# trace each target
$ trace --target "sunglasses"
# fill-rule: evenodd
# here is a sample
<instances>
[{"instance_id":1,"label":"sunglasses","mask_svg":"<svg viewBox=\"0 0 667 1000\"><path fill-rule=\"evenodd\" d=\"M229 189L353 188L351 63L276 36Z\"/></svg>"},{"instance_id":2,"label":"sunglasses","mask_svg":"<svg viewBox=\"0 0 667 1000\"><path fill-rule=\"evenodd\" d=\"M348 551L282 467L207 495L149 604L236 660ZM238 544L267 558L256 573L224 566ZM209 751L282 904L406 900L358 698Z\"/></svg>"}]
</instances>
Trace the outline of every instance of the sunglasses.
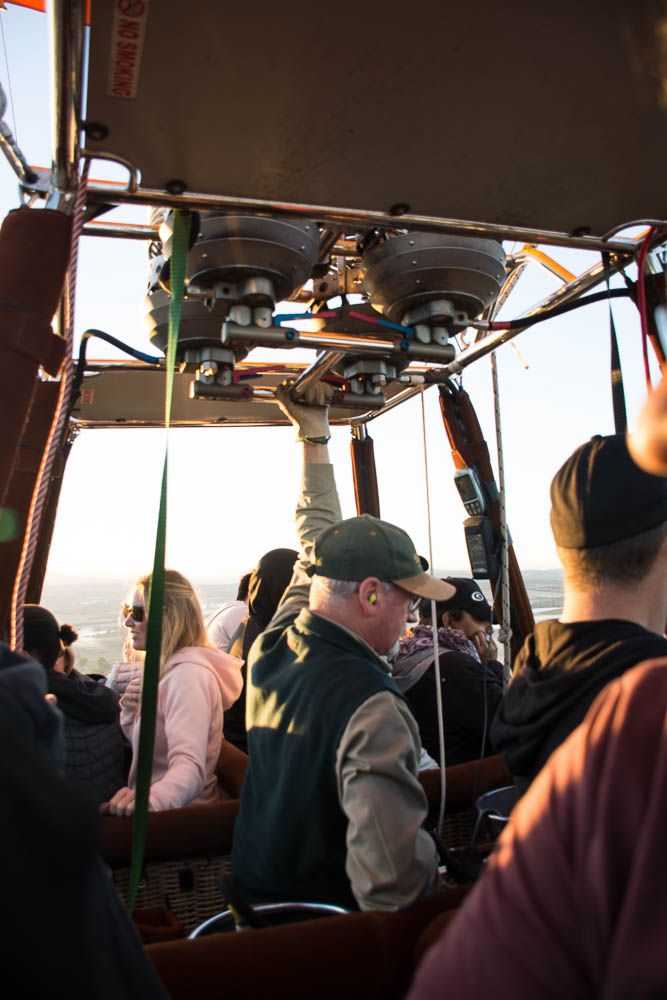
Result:
<instances>
[{"instance_id":1,"label":"sunglasses","mask_svg":"<svg viewBox=\"0 0 667 1000\"><path fill-rule=\"evenodd\" d=\"M145 610L143 606L139 605L133 605L123 604L121 607L122 613L124 618L131 616L136 623L141 623L144 619Z\"/></svg>"}]
</instances>

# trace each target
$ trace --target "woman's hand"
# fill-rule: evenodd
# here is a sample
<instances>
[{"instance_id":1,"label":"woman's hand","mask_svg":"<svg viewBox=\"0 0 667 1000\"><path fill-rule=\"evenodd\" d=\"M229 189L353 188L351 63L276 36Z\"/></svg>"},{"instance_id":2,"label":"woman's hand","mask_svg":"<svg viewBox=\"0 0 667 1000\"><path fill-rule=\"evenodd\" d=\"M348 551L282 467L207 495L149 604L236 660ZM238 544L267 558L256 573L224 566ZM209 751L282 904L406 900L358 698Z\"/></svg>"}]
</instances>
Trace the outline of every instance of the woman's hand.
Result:
<instances>
[{"instance_id":1,"label":"woman's hand","mask_svg":"<svg viewBox=\"0 0 667 1000\"><path fill-rule=\"evenodd\" d=\"M133 679L142 675L143 671L143 664L138 662L123 662L115 665L113 669L113 676L110 685L120 696L124 695L129 684Z\"/></svg>"},{"instance_id":2,"label":"woman's hand","mask_svg":"<svg viewBox=\"0 0 667 1000\"><path fill-rule=\"evenodd\" d=\"M475 633L471 636L471 640L475 646L480 657L480 660L483 664L486 660L497 659L497 646L490 634L480 631Z\"/></svg>"},{"instance_id":3,"label":"woman's hand","mask_svg":"<svg viewBox=\"0 0 667 1000\"><path fill-rule=\"evenodd\" d=\"M137 715L140 711L143 676L135 676L128 684L121 699L120 704L123 711L129 715Z\"/></svg>"},{"instance_id":4,"label":"woman's hand","mask_svg":"<svg viewBox=\"0 0 667 1000\"><path fill-rule=\"evenodd\" d=\"M99 809L99 813L121 816L130 816L134 813L135 803L135 790L128 787L123 787L116 792L110 801L100 804Z\"/></svg>"}]
</instances>

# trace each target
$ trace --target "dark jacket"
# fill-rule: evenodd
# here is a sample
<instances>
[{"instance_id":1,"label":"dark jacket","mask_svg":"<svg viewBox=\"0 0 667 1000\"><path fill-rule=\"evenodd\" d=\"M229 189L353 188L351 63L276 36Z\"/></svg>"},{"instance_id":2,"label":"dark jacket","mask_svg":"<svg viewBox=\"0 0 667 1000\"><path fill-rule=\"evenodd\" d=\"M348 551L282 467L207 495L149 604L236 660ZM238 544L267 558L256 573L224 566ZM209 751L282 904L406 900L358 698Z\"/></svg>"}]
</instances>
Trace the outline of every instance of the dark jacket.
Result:
<instances>
[{"instance_id":1,"label":"dark jacket","mask_svg":"<svg viewBox=\"0 0 667 1000\"><path fill-rule=\"evenodd\" d=\"M489 739L489 727L503 696L503 669L500 661L490 660L485 664L462 652L449 650L440 653L440 674L443 708L446 765L453 765L476 759L494 752ZM433 663L416 683L404 693L418 724L422 745L431 756L440 763L439 728L437 712L435 663Z\"/></svg>"},{"instance_id":2,"label":"dark jacket","mask_svg":"<svg viewBox=\"0 0 667 1000\"><path fill-rule=\"evenodd\" d=\"M118 789L126 785L131 752L120 726L118 696L112 689L90 678L65 674L52 670L46 671L48 688L57 698L57 703L64 717L65 743L65 761L64 770L67 780L73 783L95 804L108 801Z\"/></svg>"},{"instance_id":3,"label":"dark jacket","mask_svg":"<svg viewBox=\"0 0 667 1000\"><path fill-rule=\"evenodd\" d=\"M248 592L248 612L231 641L228 652L244 661L242 670L243 686L241 694L234 704L224 713L224 737L247 754L248 748L245 723L246 707L246 690L248 653L254 641L265 629L276 611L285 590L290 581L298 554L295 550L279 548L270 551L261 558L251 575Z\"/></svg>"},{"instance_id":4,"label":"dark jacket","mask_svg":"<svg viewBox=\"0 0 667 1000\"><path fill-rule=\"evenodd\" d=\"M513 679L503 698L491 728L491 737L496 751L500 754L520 789L524 791L552 753L581 722L597 694L610 682L644 660L667 655L667 639L631 622L613 619L563 624L556 620L539 623L526 641L515 663Z\"/></svg>"},{"instance_id":5,"label":"dark jacket","mask_svg":"<svg viewBox=\"0 0 667 1000\"><path fill-rule=\"evenodd\" d=\"M67 996L68 1000L168 1000L98 852L98 820L95 807L65 780L54 767L53 737L59 730L60 712L45 700L46 672L41 665L17 656L0 643L0 881L3 905L0 909L0 950L5 981L16 985L7 991L17 997L42 997Z\"/></svg>"},{"instance_id":6,"label":"dark jacket","mask_svg":"<svg viewBox=\"0 0 667 1000\"><path fill-rule=\"evenodd\" d=\"M11 715L18 731L24 733L36 752L47 759L54 768L62 771L65 753L63 716L52 703L45 700L47 689L46 675L43 667L35 661L13 651L5 643L0 643L0 703Z\"/></svg>"}]
</instances>

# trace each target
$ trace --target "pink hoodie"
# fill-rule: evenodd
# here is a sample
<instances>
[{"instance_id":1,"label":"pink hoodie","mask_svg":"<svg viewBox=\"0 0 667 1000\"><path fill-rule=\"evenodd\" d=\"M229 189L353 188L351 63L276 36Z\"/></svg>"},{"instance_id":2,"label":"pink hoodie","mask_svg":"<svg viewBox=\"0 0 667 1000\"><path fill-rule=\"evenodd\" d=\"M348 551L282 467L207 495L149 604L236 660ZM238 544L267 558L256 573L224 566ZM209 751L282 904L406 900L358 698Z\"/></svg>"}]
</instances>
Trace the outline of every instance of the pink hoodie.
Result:
<instances>
[{"instance_id":1,"label":"pink hoodie","mask_svg":"<svg viewBox=\"0 0 667 1000\"><path fill-rule=\"evenodd\" d=\"M242 689L241 660L222 652L204 647L184 647L170 657L158 687L158 696L153 765L149 809L156 811L216 801L220 798L215 769L220 751L223 732L223 712L234 703ZM125 733L132 745L133 757L128 783L129 788L135 788L139 737L139 715L128 715L124 710L120 719Z\"/></svg>"}]
</instances>

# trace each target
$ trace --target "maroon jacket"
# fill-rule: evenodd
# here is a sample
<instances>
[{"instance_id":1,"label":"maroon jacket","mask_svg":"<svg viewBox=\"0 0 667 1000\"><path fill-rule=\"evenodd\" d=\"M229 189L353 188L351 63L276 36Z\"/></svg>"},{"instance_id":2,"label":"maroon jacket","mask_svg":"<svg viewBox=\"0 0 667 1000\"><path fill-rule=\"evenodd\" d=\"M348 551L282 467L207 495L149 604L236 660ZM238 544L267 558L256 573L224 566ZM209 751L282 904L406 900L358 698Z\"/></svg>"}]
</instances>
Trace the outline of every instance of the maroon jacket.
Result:
<instances>
[{"instance_id":1,"label":"maroon jacket","mask_svg":"<svg viewBox=\"0 0 667 1000\"><path fill-rule=\"evenodd\" d=\"M417 974L408 1000L488 998L514 1000L521 997L616 1000L667 997L667 658L636 666L600 693L583 722L551 758L517 806L485 873L442 938L428 953Z\"/></svg>"}]
</instances>

